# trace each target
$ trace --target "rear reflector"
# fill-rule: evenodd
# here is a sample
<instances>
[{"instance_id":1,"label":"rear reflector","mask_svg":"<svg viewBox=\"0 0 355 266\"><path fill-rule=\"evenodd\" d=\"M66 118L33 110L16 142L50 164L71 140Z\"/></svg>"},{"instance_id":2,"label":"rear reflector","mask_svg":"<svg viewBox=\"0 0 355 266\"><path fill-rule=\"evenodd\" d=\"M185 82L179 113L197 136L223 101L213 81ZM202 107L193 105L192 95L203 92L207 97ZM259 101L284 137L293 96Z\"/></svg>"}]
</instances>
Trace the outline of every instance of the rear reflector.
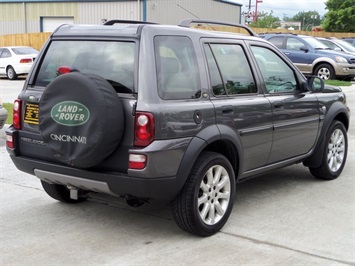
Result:
<instances>
[{"instance_id":1,"label":"rear reflector","mask_svg":"<svg viewBox=\"0 0 355 266\"><path fill-rule=\"evenodd\" d=\"M15 148L14 142L14 138L13 135L6 135L6 144L8 148L13 149Z\"/></svg>"},{"instance_id":2,"label":"rear reflector","mask_svg":"<svg viewBox=\"0 0 355 266\"><path fill-rule=\"evenodd\" d=\"M140 154L129 154L129 168L132 169L141 170L145 168L147 163L147 159L146 155Z\"/></svg>"}]
</instances>

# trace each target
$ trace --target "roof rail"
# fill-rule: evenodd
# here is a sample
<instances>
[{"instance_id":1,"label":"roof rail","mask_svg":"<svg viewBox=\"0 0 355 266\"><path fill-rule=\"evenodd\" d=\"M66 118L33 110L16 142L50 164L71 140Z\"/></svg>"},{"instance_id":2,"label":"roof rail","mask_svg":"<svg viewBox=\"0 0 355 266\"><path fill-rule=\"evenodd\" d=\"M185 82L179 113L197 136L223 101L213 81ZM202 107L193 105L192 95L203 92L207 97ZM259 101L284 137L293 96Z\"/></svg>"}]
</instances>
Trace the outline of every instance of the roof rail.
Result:
<instances>
[{"instance_id":1,"label":"roof rail","mask_svg":"<svg viewBox=\"0 0 355 266\"><path fill-rule=\"evenodd\" d=\"M184 19L186 20L182 20L178 25L178 26L191 28L190 27L190 25L193 23L207 24L214 30L215 30L210 24L216 25L229 26L239 28L241 28L247 31L250 35L251 36L257 36L257 34L250 28L244 25L231 23L220 21L211 20L193 19Z\"/></svg>"},{"instance_id":2,"label":"roof rail","mask_svg":"<svg viewBox=\"0 0 355 266\"><path fill-rule=\"evenodd\" d=\"M106 25L123 24L156 24L158 23L150 22L143 21L129 20L110 20L106 22L102 25Z\"/></svg>"}]
</instances>

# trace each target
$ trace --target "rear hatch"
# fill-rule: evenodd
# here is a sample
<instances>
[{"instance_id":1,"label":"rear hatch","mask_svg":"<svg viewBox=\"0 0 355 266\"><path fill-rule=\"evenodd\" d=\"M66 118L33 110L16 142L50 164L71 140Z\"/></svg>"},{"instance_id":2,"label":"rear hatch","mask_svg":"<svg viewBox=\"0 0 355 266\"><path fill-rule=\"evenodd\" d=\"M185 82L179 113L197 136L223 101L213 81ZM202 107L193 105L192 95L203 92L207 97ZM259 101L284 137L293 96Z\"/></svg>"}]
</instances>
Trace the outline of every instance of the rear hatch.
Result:
<instances>
[{"instance_id":1,"label":"rear hatch","mask_svg":"<svg viewBox=\"0 0 355 266\"><path fill-rule=\"evenodd\" d=\"M23 156L53 162L68 164L74 167L104 169L108 171L115 171L126 172L128 165L128 149L133 146L133 139L134 119L132 115L136 100L135 81L136 42L132 40L91 40L53 38L42 52L22 92L19 97L22 117L15 150L16 155ZM82 157L80 164L76 157Z\"/></svg>"}]
</instances>

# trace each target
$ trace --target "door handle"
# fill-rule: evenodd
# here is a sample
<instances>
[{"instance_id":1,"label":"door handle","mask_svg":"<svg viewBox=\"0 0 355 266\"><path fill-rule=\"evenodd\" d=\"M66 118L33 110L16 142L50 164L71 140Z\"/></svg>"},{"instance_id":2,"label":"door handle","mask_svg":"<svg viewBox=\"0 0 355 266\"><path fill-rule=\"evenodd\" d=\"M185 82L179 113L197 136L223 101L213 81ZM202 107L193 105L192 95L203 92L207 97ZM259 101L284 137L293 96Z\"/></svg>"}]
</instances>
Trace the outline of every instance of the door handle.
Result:
<instances>
[{"instance_id":1,"label":"door handle","mask_svg":"<svg viewBox=\"0 0 355 266\"><path fill-rule=\"evenodd\" d=\"M274 108L279 108L283 107L283 103L281 102L275 102L274 104Z\"/></svg>"},{"instance_id":2,"label":"door handle","mask_svg":"<svg viewBox=\"0 0 355 266\"><path fill-rule=\"evenodd\" d=\"M222 106L222 113L225 114L233 113L233 106L229 105L227 106Z\"/></svg>"}]
</instances>

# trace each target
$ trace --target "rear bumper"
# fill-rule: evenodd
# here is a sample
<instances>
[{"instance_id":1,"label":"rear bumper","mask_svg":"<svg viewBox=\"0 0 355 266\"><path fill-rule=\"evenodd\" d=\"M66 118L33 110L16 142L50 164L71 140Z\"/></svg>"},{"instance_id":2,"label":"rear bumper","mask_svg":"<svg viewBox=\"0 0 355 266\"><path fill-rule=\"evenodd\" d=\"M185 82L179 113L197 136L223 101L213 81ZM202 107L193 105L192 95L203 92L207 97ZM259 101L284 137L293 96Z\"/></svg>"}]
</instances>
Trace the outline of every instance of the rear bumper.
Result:
<instances>
[{"instance_id":1,"label":"rear bumper","mask_svg":"<svg viewBox=\"0 0 355 266\"><path fill-rule=\"evenodd\" d=\"M10 155L11 159L19 170L36 176L40 179L50 183L73 186L78 188L117 196L130 195L140 198L158 199L165 200L171 200L177 195L181 187L181 182L179 182L179 178L175 176L171 177L149 178L150 179L133 177L123 173L110 173L89 171L70 167L65 165L46 162L20 156Z\"/></svg>"},{"instance_id":2,"label":"rear bumper","mask_svg":"<svg viewBox=\"0 0 355 266\"><path fill-rule=\"evenodd\" d=\"M20 75L21 74L28 74L32 66L32 63L27 64L23 63L25 64L20 64L14 65L14 69L16 73L16 74Z\"/></svg>"}]
</instances>

